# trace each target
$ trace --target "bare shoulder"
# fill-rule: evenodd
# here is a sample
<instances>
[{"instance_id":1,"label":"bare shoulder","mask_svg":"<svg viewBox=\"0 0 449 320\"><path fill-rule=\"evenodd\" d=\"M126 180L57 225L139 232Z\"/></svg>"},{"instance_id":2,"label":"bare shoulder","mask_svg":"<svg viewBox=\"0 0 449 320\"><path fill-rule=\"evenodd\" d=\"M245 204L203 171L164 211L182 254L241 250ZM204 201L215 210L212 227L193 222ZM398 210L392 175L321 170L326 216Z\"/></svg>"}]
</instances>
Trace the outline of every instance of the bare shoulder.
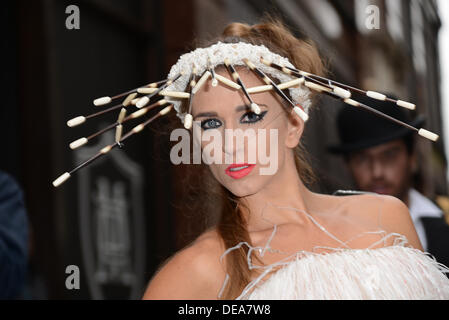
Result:
<instances>
[{"instance_id":1,"label":"bare shoulder","mask_svg":"<svg viewBox=\"0 0 449 320\"><path fill-rule=\"evenodd\" d=\"M408 208L403 201L393 196L377 194L363 194L349 197L355 197L350 210L351 214L358 214L358 218L363 217L368 225L377 226L389 233L397 233L405 236L412 247L423 250ZM359 213L363 211L363 215Z\"/></svg>"},{"instance_id":2,"label":"bare shoulder","mask_svg":"<svg viewBox=\"0 0 449 320\"><path fill-rule=\"evenodd\" d=\"M386 195L382 195L382 199L384 202L380 216L380 222L383 227L389 232L395 232L405 236L412 247L419 249L423 251L423 248L418 236L412 219L408 208L405 203L401 200L393 196Z\"/></svg>"},{"instance_id":3,"label":"bare shoulder","mask_svg":"<svg viewBox=\"0 0 449 320\"><path fill-rule=\"evenodd\" d=\"M223 267L220 262L221 253L224 252L224 248L216 231L211 229L200 236L191 244L178 252L164 263L159 269L149 283L145 293L143 299L216 299L225 277L225 273Z\"/></svg>"},{"instance_id":4,"label":"bare shoulder","mask_svg":"<svg viewBox=\"0 0 449 320\"><path fill-rule=\"evenodd\" d=\"M406 237L409 244L413 247L423 250L408 209L404 202L394 196L377 194L366 193L364 194L345 196L331 196L339 199L333 199L338 202L340 208L339 212L340 218L344 217L343 221L350 221L352 225L356 225L366 231L372 231L380 228L388 233L395 233L400 234ZM376 238L373 234L372 239L368 236L360 238L357 246L364 247L364 245L374 243ZM392 244L392 238L388 242Z\"/></svg>"}]
</instances>

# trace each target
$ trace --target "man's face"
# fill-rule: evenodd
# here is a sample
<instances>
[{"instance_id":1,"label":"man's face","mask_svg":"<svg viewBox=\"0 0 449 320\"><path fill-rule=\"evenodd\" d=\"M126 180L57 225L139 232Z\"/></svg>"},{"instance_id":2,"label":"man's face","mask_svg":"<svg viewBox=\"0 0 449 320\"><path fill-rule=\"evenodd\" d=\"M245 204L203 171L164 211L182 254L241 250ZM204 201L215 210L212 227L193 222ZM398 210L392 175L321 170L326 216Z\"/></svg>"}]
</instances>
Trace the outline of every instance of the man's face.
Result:
<instances>
[{"instance_id":1,"label":"man's face","mask_svg":"<svg viewBox=\"0 0 449 320\"><path fill-rule=\"evenodd\" d=\"M406 145L402 139L398 139L393 141L369 148L364 149L350 154L347 161L351 172L357 185L359 190L391 195L402 199L410 187L415 158L407 153Z\"/></svg>"}]
</instances>

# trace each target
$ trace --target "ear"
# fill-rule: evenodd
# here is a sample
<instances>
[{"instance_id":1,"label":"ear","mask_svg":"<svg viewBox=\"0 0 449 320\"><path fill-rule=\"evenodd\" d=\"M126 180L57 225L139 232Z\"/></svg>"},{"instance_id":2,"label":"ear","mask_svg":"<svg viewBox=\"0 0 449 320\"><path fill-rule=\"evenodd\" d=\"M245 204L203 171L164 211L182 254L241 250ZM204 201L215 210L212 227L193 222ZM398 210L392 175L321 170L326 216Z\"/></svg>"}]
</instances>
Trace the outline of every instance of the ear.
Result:
<instances>
[{"instance_id":1,"label":"ear","mask_svg":"<svg viewBox=\"0 0 449 320\"><path fill-rule=\"evenodd\" d=\"M305 124L305 123L296 113L292 108L291 111L288 117L287 129L287 133L285 141L286 146L289 148L295 148L298 144L302 136L304 130ZM301 107L298 103L297 106Z\"/></svg>"}]
</instances>

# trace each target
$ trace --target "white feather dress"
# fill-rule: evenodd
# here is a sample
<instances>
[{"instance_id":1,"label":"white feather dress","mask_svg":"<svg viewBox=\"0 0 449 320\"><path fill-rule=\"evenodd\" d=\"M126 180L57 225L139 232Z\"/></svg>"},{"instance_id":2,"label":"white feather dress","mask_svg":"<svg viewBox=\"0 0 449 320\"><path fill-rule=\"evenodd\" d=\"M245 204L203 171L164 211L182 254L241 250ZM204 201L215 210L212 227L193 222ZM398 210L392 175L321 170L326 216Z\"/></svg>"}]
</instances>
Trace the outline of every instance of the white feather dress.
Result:
<instances>
[{"instance_id":1,"label":"white feather dress","mask_svg":"<svg viewBox=\"0 0 449 320\"><path fill-rule=\"evenodd\" d=\"M270 243L276 233L276 224L272 233L264 247L253 247L245 242L240 243L234 247L227 250L224 255L230 251L245 245L249 247L248 258L248 265L250 269L260 268L261 274L248 284L237 299L300 300L310 299L319 300L343 300L348 299L355 300L366 299L387 300L442 299L449 299L449 280L445 273L449 273L449 268L438 262L430 253L421 251L410 246L405 236L395 233L387 233L382 230L368 233L383 233L382 239L366 249L336 248L327 248L330 252L320 253L301 250L280 261L269 265L259 266L252 264L251 257L252 252L258 250L262 257L265 252L272 250ZM370 248L389 238L394 239L393 244L385 247ZM330 233L310 216L308 217L324 232L333 237ZM230 278L226 277L222 290Z\"/></svg>"}]
</instances>

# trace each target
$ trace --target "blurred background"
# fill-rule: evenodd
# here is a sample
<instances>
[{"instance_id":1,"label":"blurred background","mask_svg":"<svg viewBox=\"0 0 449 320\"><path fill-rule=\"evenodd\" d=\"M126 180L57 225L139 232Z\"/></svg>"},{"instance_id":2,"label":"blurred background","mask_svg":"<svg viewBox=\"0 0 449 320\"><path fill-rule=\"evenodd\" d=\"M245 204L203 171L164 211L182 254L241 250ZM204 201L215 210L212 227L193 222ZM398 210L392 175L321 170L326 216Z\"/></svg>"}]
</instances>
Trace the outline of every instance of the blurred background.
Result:
<instances>
[{"instance_id":1,"label":"blurred background","mask_svg":"<svg viewBox=\"0 0 449 320\"><path fill-rule=\"evenodd\" d=\"M2 100L0 134L3 138L0 169L14 177L22 189L29 223L28 262L25 283L15 299L133 299L141 297L147 283L161 262L190 241L200 229L184 229L187 224L195 224L196 215L175 205L184 187L177 182L183 171L170 164L168 136L155 135L155 129L148 129L127 142L124 150L115 150L107 157L82 170L67 183L56 189L50 184L55 178L95 152L114 138L107 135L76 151L69 150L68 143L115 120L116 114L73 129L66 127L66 120L94 112L93 99L105 95L111 95L163 78L180 55L190 49L194 40L218 35L226 24L232 21L255 23L267 12L280 16L294 32L308 35L316 42L323 57L328 60L333 79L359 88L394 93L402 99L417 104L417 113L427 116L425 128L441 135L436 144L418 138L419 172L415 179L415 188L430 198L449 194L446 151L449 100L443 100L440 46L443 16L448 17L448 7L432 0L134 0L77 0L2 1L2 85L4 96ZM314 170L320 178L319 184L310 187L316 191L329 194L338 189L352 189L353 183L341 158L326 153L326 145L339 142L335 127L335 117L341 105L325 97L320 100L321 106L307 126L306 145L312 156ZM373 4L380 8L380 29L367 29L365 23L366 7ZM66 286L68 265L78 266L80 271L80 288L69 290ZM71 5L78 6L80 15L79 29L68 29L66 8Z\"/></svg>"}]
</instances>

